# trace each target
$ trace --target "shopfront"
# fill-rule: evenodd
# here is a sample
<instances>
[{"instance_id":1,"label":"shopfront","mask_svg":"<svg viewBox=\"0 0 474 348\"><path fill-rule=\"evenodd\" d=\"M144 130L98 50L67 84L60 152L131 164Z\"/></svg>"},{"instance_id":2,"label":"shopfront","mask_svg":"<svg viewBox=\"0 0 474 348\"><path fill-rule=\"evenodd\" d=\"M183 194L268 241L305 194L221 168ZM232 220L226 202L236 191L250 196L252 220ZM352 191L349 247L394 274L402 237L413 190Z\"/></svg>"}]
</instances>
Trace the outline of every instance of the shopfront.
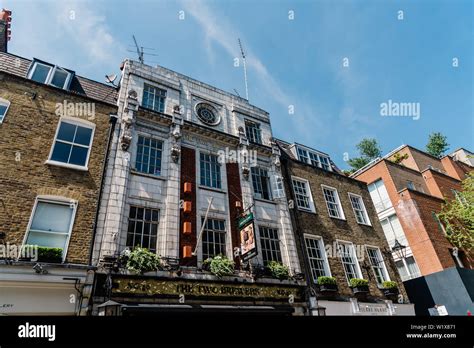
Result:
<instances>
[{"instance_id":1,"label":"shopfront","mask_svg":"<svg viewBox=\"0 0 474 348\"><path fill-rule=\"evenodd\" d=\"M147 276L119 275L113 275L107 281L107 274L98 274L95 286L94 315L106 315L112 311L107 311L107 301L116 308L115 315L142 315L167 312L185 312L232 313L237 312L244 313L286 315L304 315L306 304L304 298L304 283L292 281L280 281L269 279L254 281L245 280L238 278L216 280L215 277L190 275L172 278ZM105 291L107 284L111 284L110 292Z\"/></svg>"}]
</instances>

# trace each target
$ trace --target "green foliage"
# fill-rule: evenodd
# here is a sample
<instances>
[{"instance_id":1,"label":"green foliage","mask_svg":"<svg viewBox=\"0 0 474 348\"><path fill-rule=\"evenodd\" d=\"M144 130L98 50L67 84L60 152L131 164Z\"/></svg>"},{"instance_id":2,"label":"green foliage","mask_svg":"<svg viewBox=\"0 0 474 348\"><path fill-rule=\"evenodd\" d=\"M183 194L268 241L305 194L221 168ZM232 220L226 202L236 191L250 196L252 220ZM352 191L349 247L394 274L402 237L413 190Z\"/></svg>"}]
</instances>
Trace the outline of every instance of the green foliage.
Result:
<instances>
[{"instance_id":1,"label":"green foliage","mask_svg":"<svg viewBox=\"0 0 474 348\"><path fill-rule=\"evenodd\" d=\"M449 146L447 142L447 137L443 135L439 132L435 132L431 134L430 133L428 143L426 146L426 150L429 154L438 158L441 158L447 150Z\"/></svg>"},{"instance_id":2,"label":"green foliage","mask_svg":"<svg viewBox=\"0 0 474 348\"><path fill-rule=\"evenodd\" d=\"M470 172L467 177L462 183L463 190L456 194L456 198L447 202L443 207L440 213L437 215L440 221L445 227L447 238L453 245L469 253L474 249L474 172Z\"/></svg>"},{"instance_id":3,"label":"green foliage","mask_svg":"<svg viewBox=\"0 0 474 348\"><path fill-rule=\"evenodd\" d=\"M160 260L159 256L145 248L143 248L136 246L134 250L129 253L126 264L126 268L131 271L136 272L142 274L146 272L158 270L157 269L160 265Z\"/></svg>"},{"instance_id":4,"label":"green foliage","mask_svg":"<svg viewBox=\"0 0 474 348\"><path fill-rule=\"evenodd\" d=\"M279 262L275 261L270 261L267 265L267 267L273 277L281 280L290 278L289 277L289 268L285 265Z\"/></svg>"},{"instance_id":5,"label":"green foliage","mask_svg":"<svg viewBox=\"0 0 474 348\"><path fill-rule=\"evenodd\" d=\"M399 164L404 160L409 158L409 155L407 154L400 155L400 153L396 153L393 157L393 159L392 159L394 163Z\"/></svg>"},{"instance_id":6,"label":"green foliage","mask_svg":"<svg viewBox=\"0 0 474 348\"><path fill-rule=\"evenodd\" d=\"M377 158L382 156L382 152L378 144L376 139L370 138L366 138L359 142L356 146L360 153L360 157L356 157L348 160L348 164L355 170L357 170L368 164L371 161Z\"/></svg>"},{"instance_id":7,"label":"green foliage","mask_svg":"<svg viewBox=\"0 0 474 348\"><path fill-rule=\"evenodd\" d=\"M205 265L209 265L209 268L212 274L220 278L224 276L234 275L234 269L235 265L233 261L222 255L218 255L214 257L206 259L204 262Z\"/></svg>"},{"instance_id":8,"label":"green foliage","mask_svg":"<svg viewBox=\"0 0 474 348\"><path fill-rule=\"evenodd\" d=\"M368 280L364 279L356 278L352 278L349 283L351 288L359 287L363 287L368 286Z\"/></svg>"},{"instance_id":9,"label":"green foliage","mask_svg":"<svg viewBox=\"0 0 474 348\"><path fill-rule=\"evenodd\" d=\"M33 250L37 247L37 261L44 262L58 263L62 262L62 256L63 249L61 248L46 247L33 245L24 245L22 252L23 254L32 256L35 254Z\"/></svg>"},{"instance_id":10,"label":"green foliage","mask_svg":"<svg viewBox=\"0 0 474 348\"><path fill-rule=\"evenodd\" d=\"M325 276L321 276L317 278L317 283L320 285L336 285L336 279L333 277Z\"/></svg>"},{"instance_id":11,"label":"green foliage","mask_svg":"<svg viewBox=\"0 0 474 348\"><path fill-rule=\"evenodd\" d=\"M382 284L383 288L386 289L393 289L398 288L398 286L396 282L392 281L384 281Z\"/></svg>"}]
</instances>

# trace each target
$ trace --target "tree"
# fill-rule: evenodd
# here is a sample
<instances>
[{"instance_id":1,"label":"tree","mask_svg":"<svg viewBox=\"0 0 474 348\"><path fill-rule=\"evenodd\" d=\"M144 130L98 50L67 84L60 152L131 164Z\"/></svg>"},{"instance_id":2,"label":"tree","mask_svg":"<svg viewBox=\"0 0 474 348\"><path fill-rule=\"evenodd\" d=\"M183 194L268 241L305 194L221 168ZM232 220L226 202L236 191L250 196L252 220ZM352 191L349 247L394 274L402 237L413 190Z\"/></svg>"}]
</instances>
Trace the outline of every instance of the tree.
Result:
<instances>
[{"instance_id":1,"label":"tree","mask_svg":"<svg viewBox=\"0 0 474 348\"><path fill-rule=\"evenodd\" d=\"M435 132L431 134L430 133L428 143L426 146L426 150L429 154L438 158L441 158L447 150L449 146L447 142L447 137L443 135L439 132Z\"/></svg>"},{"instance_id":2,"label":"tree","mask_svg":"<svg viewBox=\"0 0 474 348\"><path fill-rule=\"evenodd\" d=\"M371 161L377 158L382 156L382 153L376 139L370 138L366 138L359 142L356 146L359 151L360 157L353 158L348 160L348 164L352 167L354 171L360 169Z\"/></svg>"},{"instance_id":3,"label":"tree","mask_svg":"<svg viewBox=\"0 0 474 348\"><path fill-rule=\"evenodd\" d=\"M456 247L470 253L474 248L474 172L470 172L467 177L462 183L463 191L456 193L455 199L449 201L443 206L442 210L438 215L439 220L445 227L447 239Z\"/></svg>"}]
</instances>

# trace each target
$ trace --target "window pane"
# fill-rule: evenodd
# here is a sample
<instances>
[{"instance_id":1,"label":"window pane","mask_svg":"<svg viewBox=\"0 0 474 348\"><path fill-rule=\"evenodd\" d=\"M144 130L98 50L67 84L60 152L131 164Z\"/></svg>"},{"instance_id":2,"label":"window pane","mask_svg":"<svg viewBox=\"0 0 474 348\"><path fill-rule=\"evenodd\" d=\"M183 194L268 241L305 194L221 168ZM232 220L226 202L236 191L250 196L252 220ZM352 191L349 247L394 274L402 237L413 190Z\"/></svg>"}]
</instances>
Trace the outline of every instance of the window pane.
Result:
<instances>
[{"instance_id":1,"label":"window pane","mask_svg":"<svg viewBox=\"0 0 474 348\"><path fill-rule=\"evenodd\" d=\"M92 133L92 129L91 128L81 127L79 126L77 127L76 136L74 140L74 141L76 144L80 144L84 145L89 146Z\"/></svg>"},{"instance_id":2,"label":"window pane","mask_svg":"<svg viewBox=\"0 0 474 348\"><path fill-rule=\"evenodd\" d=\"M68 76L68 74L67 72L62 70L56 69L56 71L51 81L51 84L55 86L60 88L64 88L64 85Z\"/></svg>"},{"instance_id":3,"label":"window pane","mask_svg":"<svg viewBox=\"0 0 474 348\"><path fill-rule=\"evenodd\" d=\"M51 160L60 162L64 162L67 163L69 158L69 155L71 151L71 145L67 144L57 141L54 146L53 153L52 152Z\"/></svg>"},{"instance_id":4,"label":"window pane","mask_svg":"<svg viewBox=\"0 0 474 348\"><path fill-rule=\"evenodd\" d=\"M69 227L72 216L73 209L68 205L57 204L44 202L38 202L32 222L30 229L33 230L38 230L48 232L58 232L69 233Z\"/></svg>"},{"instance_id":5,"label":"window pane","mask_svg":"<svg viewBox=\"0 0 474 348\"><path fill-rule=\"evenodd\" d=\"M7 108L7 106L2 104L0 104L0 121L2 121L2 120L5 115Z\"/></svg>"},{"instance_id":6,"label":"window pane","mask_svg":"<svg viewBox=\"0 0 474 348\"><path fill-rule=\"evenodd\" d=\"M67 235L62 235L50 233L49 234L45 233L38 233L30 230L26 243L28 245L36 245L46 247L56 248L60 248L64 250L66 247Z\"/></svg>"},{"instance_id":7,"label":"window pane","mask_svg":"<svg viewBox=\"0 0 474 348\"><path fill-rule=\"evenodd\" d=\"M40 64L36 64L35 67L34 72L31 78L33 80L41 83L45 83L50 70L51 70L51 67Z\"/></svg>"},{"instance_id":8,"label":"window pane","mask_svg":"<svg viewBox=\"0 0 474 348\"><path fill-rule=\"evenodd\" d=\"M88 152L88 148L73 146L73 147L70 158L69 163L72 164L83 166L86 164L87 156Z\"/></svg>"},{"instance_id":9,"label":"window pane","mask_svg":"<svg viewBox=\"0 0 474 348\"><path fill-rule=\"evenodd\" d=\"M73 142L76 129L77 126L66 122L61 122L57 138L58 139L66 141Z\"/></svg>"}]
</instances>

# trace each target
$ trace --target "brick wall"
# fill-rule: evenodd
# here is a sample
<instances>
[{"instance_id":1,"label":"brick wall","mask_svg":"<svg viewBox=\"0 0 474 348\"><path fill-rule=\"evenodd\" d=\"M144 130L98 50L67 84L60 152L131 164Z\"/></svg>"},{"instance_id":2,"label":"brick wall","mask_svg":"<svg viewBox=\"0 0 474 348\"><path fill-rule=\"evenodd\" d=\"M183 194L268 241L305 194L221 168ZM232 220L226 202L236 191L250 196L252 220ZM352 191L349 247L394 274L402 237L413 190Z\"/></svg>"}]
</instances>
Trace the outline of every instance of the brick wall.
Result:
<instances>
[{"instance_id":1,"label":"brick wall","mask_svg":"<svg viewBox=\"0 0 474 348\"><path fill-rule=\"evenodd\" d=\"M391 259L383 252L389 249L366 185L361 182L317 168L313 168L297 162L290 161L288 174L303 178L309 181L312 195L316 208L316 213L308 213L297 209L296 204L294 209L290 209L294 224L295 233L298 239L301 234L309 234L321 236L326 246L333 246L336 240L341 240L351 242L355 245L368 245L378 247L382 253L390 279L396 281L400 286L402 283ZM340 220L329 217L321 186L322 184L336 188L338 192L346 220ZM339 289L341 295L352 296L352 292L347 283L341 259L336 255L328 256L328 261L332 276L336 278ZM361 196L363 200L372 226L367 226L357 223L350 201L348 193L353 193ZM364 278L369 280L371 295L382 297L382 292L378 289L372 269L365 267L370 264L364 252L364 259L359 262L361 269ZM285 185L288 197L293 197L290 179L287 175ZM298 242L298 253L301 259L308 256L305 251ZM399 287L404 295L403 285ZM295 219L299 222L297 226Z\"/></svg>"},{"instance_id":2,"label":"brick wall","mask_svg":"<svg viewBox=\"0 0 474 348\"><path fill-rule=\"evenodd\" d=\"M183 248L186 246L191 246L192 251L196 248L197 236L197 230L196 226L197 222L196 176L195 150L184 146L181 149L181 181L180 186L181 190L180 197L181 201L190 201L192 206L191 212L185 214L183 209L180 210L180 223L179 252L179 256L181 260L181 264L185 266L197 266L197 256L186 258L183 257ZM191 222L191 234L183 234L183 226L185 222ZM189 195L184 193L184 183L190 182L192 186L192 191Z\"/></svg>"},{"instance_id":3,"label":"brick wall","mask_svg":"<svg viewBox=\"0 0 474 348\"><path fill-rule=\"evenodd\" d=\"M0 197L0 226L7 236L5 242L19 244L23 242L35 199L39 195L56 195L77 200L78 205L67 254L67 262L87 264L88 259L95 215L109 128L109 113L114 111L115 107L95 101L95 119L91 120L96 126L87 172L44 164L48 158L60 117L55 114L56 103L63 103L65 98L69 102L94 102L89 99L71 95L54 88L36 84L27 80L2 73L0 77L0 97L9 100L11 104L8 112L0 128ZM38 94L33 101L31 96L33 92Z\"/></svg>"},{"instance_id":4,"label":"brick wall","mask_svg":"<svg viewBox=\"0 0 474 348\"><path fill-rule=\"evenodd\" d=\"M240 248L240 238L237 226L236 220L242 210L236 207L236 203L239 202L242 206L242 192L240 182L240 178L239 167L237 163L226 163L226 167L228 188L229 209L231 222L230 224L231 228L232 249L236 248ZM239 265L239 258L234 256L234 262Z\"/></svg>"}]
</instances>

